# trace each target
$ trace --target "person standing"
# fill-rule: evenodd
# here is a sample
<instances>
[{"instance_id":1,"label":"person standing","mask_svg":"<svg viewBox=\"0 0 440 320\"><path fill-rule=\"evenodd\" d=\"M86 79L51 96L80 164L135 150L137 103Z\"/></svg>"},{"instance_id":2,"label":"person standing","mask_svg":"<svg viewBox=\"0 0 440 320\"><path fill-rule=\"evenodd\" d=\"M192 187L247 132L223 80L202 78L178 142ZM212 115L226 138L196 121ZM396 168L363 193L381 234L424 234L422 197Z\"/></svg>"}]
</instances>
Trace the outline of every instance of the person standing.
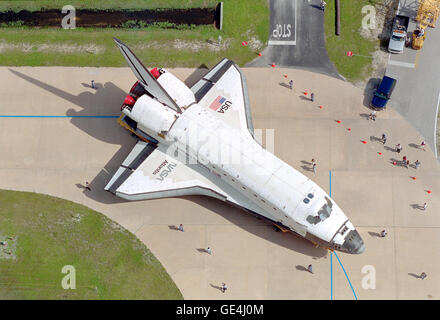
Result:
<instances>
[{"instance_id":1,"label":"person standing","mask_svg":"<svg viewBox=\"0 0 440 320\"><path fill-rule=\"evenodd\" d=\"M376 111L372 111L369 117L369 119L373 120L374 122L376 119Z\"/></svg>"},{"instance_id":2,"label":"person standing","mask_svg":"<svg viewBox=\"0 0 440 320\"><path fill-rule=\"evenodd\" d=\"M387 234L386 230L382 230L380 234L382 236L380 237L385 237Z\"/></svg>"},{"instance_id":3,"label":"person standing","mask_svg":"<svg viewBox=\"0 0 440 320\"><path fill-rule=\"evenodd\" d=\"M423 281L427 276L428 275L424 272L422 272L420 276L420 277Z\"/></svg>"},{"instance_id":4,"label":"person standing","mask_svg":"<svg viewBox=\"0 0 440 320\"><path fill-rule=\"evenodd\" d=\"M222 289L221 287L222 293L225 293L228 288L226 284L224 283L222 283Z\"/></svg>"},{"instance_id":5,"label":"person standing","mask_svg":"<svg viewBox=\"0 0 440 320\"><path fill-rule=\"evenodd\" d=\"M402 151L402 146L399 144L397 144L396 147L396 152L399 153Z\"/></svg>"},{"instance_id":6,"label":"person standing","mask_svg":"<svg viewBox=\"0 0 440 320\"><path fill-rule=\"evenodd\" d=\"M416 160L414 164L415 164L415 169L418 169L419 168L421 164L419 160Z\"/></svg>"},{"instance_id":7,"label":"person standing","mask_svg":"<svg viewBox=\"0 0 440 320\"><path fill-rule=\"evenodd\" d=\"M94 89L96 89L94 80L91 80L91 87Z\"/></svg>"},{"instance_id":8,"label":"person standing","mask_svg":"<svg viewBox=\"0 0 440 320\"><path fill-rule=\"evenodd\" d=\"M293 80L290 80L289 83L290 88L292 91L293 87Z\"/></svg>"},{"instance_id":9,"label":"person standing","mask_svg":"<svg viewBox=\"0 0 440 320\"><path fill-rule=\"evenodd\" d=\"M420 145L420 148L424 150L425 151L426 151L425 148L426 144L425 141L422 141Z\"/></svg>"},{"instance_id":10,"label":"person standing","mask_svg":"<svg viewBox=\"0 0 440 320\"><path fill-rule=\"evenodd\" d=\"M317 165L315 160L313 157L311 161L312 167L312 169L315 174L316 174L316 165Z\"/></svg>"},{"instance_id":11,"label":"person standing","mask_svg":"<svg viewBox=\"0 0 440 320\"><path fill-rule=\"evenodd\" d=\"M209 246L206 250L206 251L210 256L212 254L212 250Z\"/></svg>"},{"instance_id":12,"label":"person standing","mask_svg":"<svg viewBox=\"0 0 440 320\"><path fill-rule=\"evenodd\" d=\"M321 10L325 11L325 7L327 3L326 2L322 0L320 4L320 6Z\"/></svg>"},{"instance_id":13,"label":"person standing","mask_svg":"<svg viewBox=\"0 0 440 320\"><path fill-rule=\"evenodd\" d=\"M90 192L91 190L91 189L89 185L89 182L86 181L85 185L85 189L89 190Z\"/></svg>"},{"instance_id":14,"label":"person standing","mask_svg":"<svg viewBox=\"0 0 440 320\"><path fill-rule=\"evenodd\" d=\"M427 208L427 203L425 202L422 207L425 212Z\"/></svg>"},{"instance_id":15,"label":"person standing","mask_svg":"<svg viewBox=\"0 0 440 320\"><path fill-rule=\"evenodd\" d=\"M313 273L313 268L311 263L310 265L308 265L307 269L312 275Z\"/></svg>"},{"instance_id":16,"label":"person standing","mask_svg":"<svg viewBox=\"0 0 440 320\"><path fill-rule=\"evenodd\" d=\"M178 228L179 231L184 232L184 229L183 224L180 224Z\"/></svg>"},{"instance_id":17,"label":"person standing","mask_svg":"<svg viewBox=\"0 0 440 320\"><path fill-rule=\"evenodd\" d=\"M313 92L311 94L311 101L314 102L314 96L315 96Z\"/></svg>"},{"instance_id":18,"label":"person standing","mask_svg":"<svg viewBox=\"0 0 440 320\"><path fill-rule=\"evenodd\" d=\"M381 141L383 144L384 146L387 140L387 138L384 132L382 135Z\"/></svg>"}]
</instances>

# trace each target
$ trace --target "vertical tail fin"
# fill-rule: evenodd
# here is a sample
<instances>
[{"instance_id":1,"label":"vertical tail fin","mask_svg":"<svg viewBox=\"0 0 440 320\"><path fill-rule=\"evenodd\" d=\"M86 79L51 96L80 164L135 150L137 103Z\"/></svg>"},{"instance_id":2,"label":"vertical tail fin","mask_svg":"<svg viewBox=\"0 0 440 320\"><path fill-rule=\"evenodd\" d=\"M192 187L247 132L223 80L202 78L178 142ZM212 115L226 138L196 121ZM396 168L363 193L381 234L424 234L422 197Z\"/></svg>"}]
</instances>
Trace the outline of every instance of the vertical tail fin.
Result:
<instances>
[{"instance_id":1,"label":"vertical tail fin","mask_svg":"<svg viewBox=\"0 0 440 320\"><path fill-rule=\"evenodd\" d=\"M154 77L136 56L128 47L117 38L113 38L115 42L118 47L135 75L149 93L154 96L157 100L175 110L176 112L181 113L180 109L170 96L159 83Z\"/></svg>"}]
</instances>

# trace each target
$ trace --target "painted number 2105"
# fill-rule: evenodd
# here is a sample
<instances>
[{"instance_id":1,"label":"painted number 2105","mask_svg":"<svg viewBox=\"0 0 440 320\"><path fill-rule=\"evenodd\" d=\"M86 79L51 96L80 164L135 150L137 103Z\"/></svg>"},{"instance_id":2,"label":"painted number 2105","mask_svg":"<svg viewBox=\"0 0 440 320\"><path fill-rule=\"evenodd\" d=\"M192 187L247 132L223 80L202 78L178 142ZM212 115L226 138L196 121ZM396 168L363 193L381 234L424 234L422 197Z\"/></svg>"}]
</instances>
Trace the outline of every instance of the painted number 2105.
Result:
<instances>
[{"instance_id":1,"label":"painted number 2105","mask_svg":"<svg viewBox=\"0 0 440 320\"><path fill-rule=\"evenodd\" d=\"M289 38L291 35L291 24L276 24L274 29L273 32L273 37L276 38Z\"/></svg>"}]
</instances>

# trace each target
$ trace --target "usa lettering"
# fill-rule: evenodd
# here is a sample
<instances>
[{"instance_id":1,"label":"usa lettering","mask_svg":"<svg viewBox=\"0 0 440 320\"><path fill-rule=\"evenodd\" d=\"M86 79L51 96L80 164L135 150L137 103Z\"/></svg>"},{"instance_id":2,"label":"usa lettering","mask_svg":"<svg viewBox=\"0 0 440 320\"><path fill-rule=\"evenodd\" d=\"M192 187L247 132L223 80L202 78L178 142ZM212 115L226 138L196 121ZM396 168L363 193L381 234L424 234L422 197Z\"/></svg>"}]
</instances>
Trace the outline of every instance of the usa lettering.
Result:
<instances>
[{"instance_id":1,"label":"usa lettering","mask_svg":"<svg viewBox=\"0 0 440 320\"><path fill-rule=\"evenodd\" d=\"M229 109L231 107L232 103L231 101L225 101L225 103L221 106L217 112L222 113L223 113Z\"/></svg>"}]
</instances>

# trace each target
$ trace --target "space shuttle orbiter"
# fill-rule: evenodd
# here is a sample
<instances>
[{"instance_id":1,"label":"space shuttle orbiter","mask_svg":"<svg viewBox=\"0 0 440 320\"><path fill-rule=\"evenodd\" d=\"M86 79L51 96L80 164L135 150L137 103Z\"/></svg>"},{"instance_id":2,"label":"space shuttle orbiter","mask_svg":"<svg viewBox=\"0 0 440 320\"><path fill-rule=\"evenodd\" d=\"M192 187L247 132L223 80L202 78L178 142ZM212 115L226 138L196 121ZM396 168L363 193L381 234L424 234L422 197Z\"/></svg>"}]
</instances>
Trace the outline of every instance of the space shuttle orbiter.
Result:
<instances>
[{"instance_id":1,"label":"space shuttle orbiter","mask_svg":"<svg viewBox=\"0 0 440 320\"><path fill-rule=\"evenodd\" d=\"M122 106L122 114L118 122L140 138L140 139L106 186L106 190L124 199L137 200L196 195L210 196L240 207L271 222L284 231L292 231L319 245L334 250L357 254L364 251L364 243L353 225L334 201L314 182L266 150L254 140L252 123L246 84L244 75L232 61L224 58L191 88L164 69L147 70L131 50L118 39L114 39L119 48L139 81L132 87Z\"/></svg>"}]
</instances>

